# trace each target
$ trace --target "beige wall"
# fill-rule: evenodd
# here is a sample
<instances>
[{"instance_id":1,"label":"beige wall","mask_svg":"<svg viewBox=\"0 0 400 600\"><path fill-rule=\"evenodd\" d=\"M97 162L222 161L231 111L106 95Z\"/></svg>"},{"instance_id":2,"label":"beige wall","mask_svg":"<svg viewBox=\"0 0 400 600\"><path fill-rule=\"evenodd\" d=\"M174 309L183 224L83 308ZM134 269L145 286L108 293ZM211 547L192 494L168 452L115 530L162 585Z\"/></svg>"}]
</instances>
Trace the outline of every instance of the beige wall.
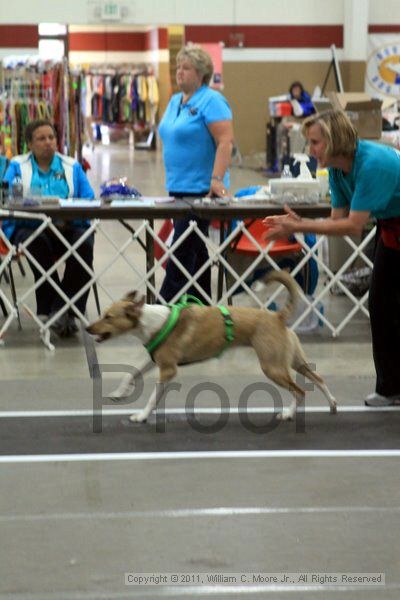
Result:
<instances>
[{"instance_id":1,"label":"beige wall","mask_svg":"<svg viewBox=\"0 0 400 600\"><path fill-rule=\"evenodd\" d=\"M294 80L300 80L307 91L311 94L316 85L322 86L330 63L318 62L295 62L269 63L255 62L250 63L240 62L229 62L224 64L224 94L232 107L234 118L235 137L242 155L265 151L266 145L266 124L268 117L268 97L286 93L290 85ZM365 62L341 62L340 66L343 84L345 91L364 91ZM336 89L332 72L328 82L327 91Z\"/></svg>"},{"instance_id":2,"label":"beige wall","mask_svg":"<svg viewBox=\"0 0 400 600\"><path fill-rule=\"evenodd\" d=\"M343 7L345 0L273 0L204 0L200 2L193 0L121 0L120 4L123 14L122 19L124 23L148 25L183 24L187 23L212 24L223 24L246 23L253 24L255 20L261 23L303 23L312 24L337 23L342 21L344 12ZM8 2L1 0L1 7L5 9L0 11L0 23L30 23L51 22L81 24L102 22L99 16L101 0L67 0L54 0L50 2L46 0L15 0ZM389 0L374 0L378 2L386 2ZM398 0L390 0L394 3Z\"/></svg>"},{"instance_id":3,"label":"beige wall","mask_svg":"<svg viewBox=\"0 0 400 600\"><path fill-rule=\"evenodd\" d=\"M167 63L159 63L158 68L158 78L160 95L159 110L158 116L159 120L160 120L166 108L170 98L171 92L170 72L169 67L169 62Z\"/></svg>"}]
</instances>

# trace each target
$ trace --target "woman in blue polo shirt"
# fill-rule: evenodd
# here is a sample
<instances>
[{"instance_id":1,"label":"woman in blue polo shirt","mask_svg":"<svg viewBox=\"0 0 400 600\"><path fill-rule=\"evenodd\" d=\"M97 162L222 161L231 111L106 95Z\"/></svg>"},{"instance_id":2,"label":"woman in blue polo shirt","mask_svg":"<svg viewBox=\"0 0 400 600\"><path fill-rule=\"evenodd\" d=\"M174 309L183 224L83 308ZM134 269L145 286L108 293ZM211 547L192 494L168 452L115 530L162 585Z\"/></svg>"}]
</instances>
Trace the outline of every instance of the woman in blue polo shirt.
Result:
<instances>
[{"instance_id":1,"label":"woman in blue polo shirt","mask_svg":"<svg viewBox=\"0 0 400 600\"><path fill-rule=\"evenodd\" d=\"M321 168L329 168L332 208L330 218L320 220L302 219L288 207L284 207L288 215L265 218L265 224L270 228L265 236L269 239L278 239L299 232L341 236L346 235L360 235L371 216L377 218L378 228L374 264L369 294L369 307L374 361L376 372L376 390L365 399L367 406L382 406L400 403L400 371L398 358L400 341L400 153L393 148L358 139L356 131L343 111L329 110L311 117L304 122L303 131L308 141L311 155L317 159Z\"/></svg>"},{"instance_id":2,"label":"woman in blue polo shirt","mask_svg":"<svg viewBox=\"0 0 400 600\"><path fill-rule=\"evenodd\" d=\"M11 187L16 176L22 179L24 195L33 194L63 198L71 197L93 199L94 193L80 164L73 159L57 152L57 143L54 125L45 119L29 122L24 133L30 153L14 157L11 161L4 177ZM66 248L52 232L46 229L31 242L28 247L29 251L45 271L49 271L58 257L65 253ZM63 280L59 280L57 271L53 273L52 278L68 297L72 298L90 280L90 275L75 257L71 256L66 260ZM45 281L35 290L38 315L44 322L64 305L64 301L49 282ZM32 235L32 230L38 226L38 221L22 221L11 220L3 222L3 231L16 246ZM71 245L75 243L82 236L90 224L86 221L72 221L56 224ZM52 328L62 337L73 335L77 330L73 313L68 311L57 320ZM88 266L92 269L94 237L92 233L75 249ZM89 289L76 300L76 307L84 314ZM30 265L36 282L43 276L30 260Z\"/></svg>"},{"instance_id":3,"label":"woman in blue polo shirt","mask_svg":"<svg viewBox=\"0 0 400 600\"><path fill-rule=\"evenodd\" d=\"M180 92L172 96L159 127L159 131L163 144L163 156L166 174L166 187L170 195L177 197L201 197L209 195L223 197L227 194L229 187L229 168L233 142L232 112L225 98L218 92L208 87L213 71L211 57L200 46L188 45L180 50L177 56L177 65L176 78ZM191 233L174 252L175 257L180 261L191 275L195 274L208 259L208 252L205 244L196 233ZM166 266L166 275L159 294L168 302L179 296L182 289L187 282L187 278L171 259ZM209 266L197 280L201 290L194 285L183 291L195 295L209 305L211 297L211 270ZM173 243L185 232L191 219L175 219ZM204 235L208 235L209 220L197 219L198 226Z\"/></svg>"}]
</instances>

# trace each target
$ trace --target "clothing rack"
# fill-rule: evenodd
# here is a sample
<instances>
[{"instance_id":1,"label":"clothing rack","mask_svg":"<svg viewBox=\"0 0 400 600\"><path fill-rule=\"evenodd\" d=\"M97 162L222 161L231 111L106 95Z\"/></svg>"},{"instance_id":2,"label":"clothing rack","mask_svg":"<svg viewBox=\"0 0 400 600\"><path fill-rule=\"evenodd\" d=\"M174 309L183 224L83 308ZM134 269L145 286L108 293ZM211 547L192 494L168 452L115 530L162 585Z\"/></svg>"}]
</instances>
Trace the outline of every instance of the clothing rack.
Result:
<instances>
[{"instance_id":1,"label":"clothing rack","mask_svg":"<svg viewBox=\"0 0 400 600\"><path fill-rule=\"evenodd\" d=\"M82 105L82 110L85 117L96 123L104 123L110 125L130 124L140 130L155 128L159 101L159 89L153 66L142 64L124 64L122 65L87 64L80 72L82 79L81 87Z\"/></svg>"},{"instance_id":2,"label":"clothing rack","mask_svg":"<svg viewBox=\"0 0 400 600\"><path fill-rule=\"evenodd\" d=\"M25 152L26 148L24 137L24 130L27 123L31 120L39 118L52 118L52 89L46 74L40 73L34 68L17 67L13 69L1 69L0 84L0 142L4 152L8 157Z\"/></svg>"},{"instance_id":3,"label":"clothing rack","mask_svg":"<svg viewBox=\"0 0 400 600\"><path fill-rule=\"evenodd\" d=\"M58 148L61 153L66 154L81 160L82 138L82 119L80 103L80 87L76 88L73 83L66 58L61 62L32 63L29 57L24 64L19 64L11 68L0 67L0 142L4 152L9 158L27 151L24 135L25 128L28 122L38 119L45 119L53 122L57 132Z\"/></svg>"}]
</instances>

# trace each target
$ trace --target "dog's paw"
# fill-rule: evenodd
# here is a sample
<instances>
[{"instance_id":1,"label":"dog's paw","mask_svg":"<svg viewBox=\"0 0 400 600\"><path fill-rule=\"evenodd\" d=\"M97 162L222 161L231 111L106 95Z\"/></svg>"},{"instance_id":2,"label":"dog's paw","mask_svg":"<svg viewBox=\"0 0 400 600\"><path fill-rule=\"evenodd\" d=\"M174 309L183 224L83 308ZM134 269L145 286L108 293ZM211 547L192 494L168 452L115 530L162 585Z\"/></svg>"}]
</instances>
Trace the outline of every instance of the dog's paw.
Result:
<instances>
[{"instance_id":1,"label":"dog's paw","mask_svg":"<svg viewBox=\"0 0 400 600\"><path fill-rule=\"evenodd\" d=\"M127 388L128 387L120 388L120 387L115 390L109 393L108 398L114 402L118 402L124 399L129 397L132 393L135 387L131 387Z\"/></svg>"},{"instance_id":2,"label":"dog's paw","mask_svg":"<svg viewBox=\"0 0 400 600\"><path fill-rule=\"evenodd\" d=\"M283 411L277 414L277 420L282 421L289 421L293 420L294 416L292 411L289 409L283 409Z\"/></svg>"},{"instance_id":3,"label":"dog's paw","mask_svg":"<svg viewBox=\"0 0 400 600\"><path fill-rule=\"evenodd\" d=\"M333 400L330 405L330 413L332 414L336 414L337 412L337 404L336 400Z\"/></svg>"},{"instance_id":4,"label":"dog's paw","mask_svg":"<svg viewBox=\"0 0 400 600\"><path fill-rule=\"evenodd\" d=\"M147 413L141 412L140 413L134 414L129 417L129 419L131 422L138 423L146 422L148 417Z\"/></svg>"},{"instance_id":5,"label":"dog's paw","mask_svg":"<svg viewBox=\"0 0 400 600\"><path fill-rule=\"evenodd\" d=\"M108 396L108 399L116 403L117 403L125 399L128 395L123 394L119 394L117 391L113 391L115 392L111 392Z\"/></svg>"}]
</instances>

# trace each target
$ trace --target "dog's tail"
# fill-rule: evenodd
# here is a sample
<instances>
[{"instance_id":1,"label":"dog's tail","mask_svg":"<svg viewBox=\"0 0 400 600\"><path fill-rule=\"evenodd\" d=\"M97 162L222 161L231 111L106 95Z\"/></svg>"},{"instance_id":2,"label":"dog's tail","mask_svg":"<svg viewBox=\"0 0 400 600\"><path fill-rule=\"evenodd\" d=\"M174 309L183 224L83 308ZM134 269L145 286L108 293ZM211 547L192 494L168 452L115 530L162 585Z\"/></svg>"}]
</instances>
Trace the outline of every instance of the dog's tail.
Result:
<instances>
[{"instance_id":1,"label":"dog's tail","mask_svg":"<svg viewBox=\"0 0 400 600\"><path fill-rule=\"evenodd\" d=\"M280 283L287 289L289 296L288 300L285 306L278 313L286 323L293 312L297 303L298 295L297 285L294 279L290 274L283 270L280 271L272 270L265 279L265 283L276 281Z\"/></svg>"}]
</instances>

